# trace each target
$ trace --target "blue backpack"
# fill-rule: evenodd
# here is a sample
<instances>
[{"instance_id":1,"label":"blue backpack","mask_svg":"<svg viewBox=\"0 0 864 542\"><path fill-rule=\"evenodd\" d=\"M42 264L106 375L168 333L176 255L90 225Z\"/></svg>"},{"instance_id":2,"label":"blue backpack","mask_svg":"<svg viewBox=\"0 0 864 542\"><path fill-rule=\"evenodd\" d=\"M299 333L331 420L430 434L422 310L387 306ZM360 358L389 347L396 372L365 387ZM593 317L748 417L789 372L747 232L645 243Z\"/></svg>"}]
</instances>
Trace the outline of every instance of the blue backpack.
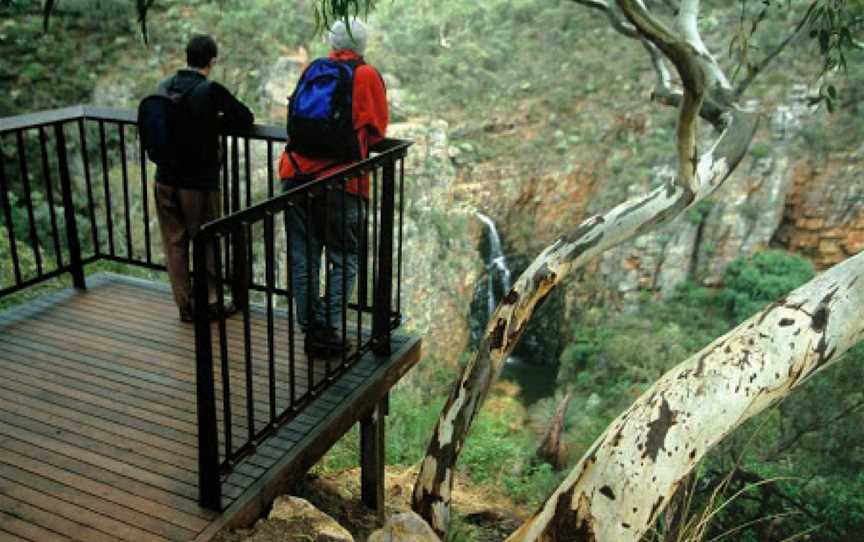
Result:
<instances>
[{"instance_id":1,"label":"blue backpack","mask_svg":"<svg viewBox=\"0 0 864 542\"><path fill-rule=\"evenodd\" d=\"M336 61L325 57L314 61L304 70L289 100L287 121L288 149L313 158L329 158L339 161L349 161L361 159L358 140L353 127L352 97L354 76L357 66L364 63L360 61Z\"/></svg>"},{"instance_id":2,"label":"blue backpack","mask_svg":"<svg viewBox=\"0 0 864 542\"><path fill-rule=\"evenodd\" d=\"M184 106L185 99L202 83L198 83L183 93L169 91L152 94L146 97L139 103L137 119L143 147L149 159L161 168L172 170L177 169L183 157L193 150L194 134L189 133L192 125L189 112Z\"/></svg>"}]
</instances>

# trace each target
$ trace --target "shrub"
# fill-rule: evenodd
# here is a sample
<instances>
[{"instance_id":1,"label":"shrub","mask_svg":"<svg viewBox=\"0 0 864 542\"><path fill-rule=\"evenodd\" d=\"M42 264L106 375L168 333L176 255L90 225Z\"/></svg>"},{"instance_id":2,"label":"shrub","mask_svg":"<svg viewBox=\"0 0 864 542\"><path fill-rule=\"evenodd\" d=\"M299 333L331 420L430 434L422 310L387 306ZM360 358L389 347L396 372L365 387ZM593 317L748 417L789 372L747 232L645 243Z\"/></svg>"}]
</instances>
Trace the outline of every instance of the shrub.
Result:
<instances>
[{"instance_id":1,"label":"shrub","mask_svg":"<svg viewBox=\"0 0 864 542\"><path fill-rule=\"evenodd\" d=\"M800 256L777 250L768 250L749 257L736 259L729 266L724 275L724 285L719 296L733 323L737 324L811 279L815 274L812 264Z\"/></svg>"}]
</instances>

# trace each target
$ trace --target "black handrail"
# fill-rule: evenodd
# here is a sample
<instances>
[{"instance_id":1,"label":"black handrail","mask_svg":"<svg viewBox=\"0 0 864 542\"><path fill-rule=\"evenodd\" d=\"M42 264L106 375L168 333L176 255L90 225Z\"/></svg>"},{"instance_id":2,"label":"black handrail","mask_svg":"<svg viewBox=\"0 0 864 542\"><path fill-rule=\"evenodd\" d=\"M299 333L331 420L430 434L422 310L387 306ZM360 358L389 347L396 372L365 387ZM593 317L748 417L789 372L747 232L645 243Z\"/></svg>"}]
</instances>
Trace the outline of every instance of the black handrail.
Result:
<instances>
[{"instance_id":1,"label":"black handrail","mask_svg":"<svg viewBox=\"0 0 864 542\"><path fill-rule=\"evenodd\" d=\"M275 430L294 416L354 361L367 352L388 354L390 332L401 323L402 234L404 203L404 158L411 142L387 139L375 146L371 158L342 169L315 182L275 196L274 146L286 141L285 127L254 125L250 129L222 134L223 161L220 182L224 217L205 225L193 241L193 258L196 311L195 335L199 437L199 501L213 510L221 507L221 478ZM0 214L10 257L0 265L9 267L10 283L0 282L0 298L69 272L76 288L85 289L86 266L102 259L154 270L165 270L152 246L154 236L150 200L152 190L134 111L84 105L0 119ZM301 240L289 233L288 208L299 204L311 206L312 198L343 192L345 183L368 176L371 182L370 200L340 198L343 216L349 204L363 208L366 216L360 229L356 295L342 302L339 336L355 345L336 359L323 359L323 371L308 363L305 371L299 370L301 336L295 332L297 318L293 298L290 250ZM218 307L224 308L228 295L241 310L239 331L222 319L218 320L218 356L214 356L209 317L207 281L218 283ZM232 368L230 356L241 343L242 363ZM210 251L218 272L208 277L206 260ZM40 227L39 220L41 204L47 205L49 221ZM267 397L266 411L256 410L255 397ZM35 273L28 271L22 260L33 257ZM266 169L255 172L252 164L266 159ZM231 371L241 370L240 382L232 383ZM44 193L45 202L36 201L35 195ZM325 265L325 284L332 278ZM256 152L263 142L267 152ZM287 328L287 338L278 334ZM217 412L217 390L221 405Z\"/></svg>"},{"instance_id":2,"label":"black handrail","mask_svg":"<svg viewBox=\"0 0 864 542\"><path fill-rule=\"evenodd\" d=\"M148 165L137 130L137 120L135 111L77 104L71 107L0 118L0 208L10 260L0 265L10 265L12 281L0 281L0 297L68 273L72 274L75 287L85 288L82 266L98 260L109 260L155 270L165 270L152 244L159 238L151 203L152 179L147 179ZM225 156L221 186L224 196L223 215L242 209L263 198L272 196L275 182L273 167L274 147L286 141L285 127L255 125L245 130L227 131L222 137L226 148L235 151ZM253 174L252 142L263 142L266 146L266 176ZM36 208L48 208L51 221L41 221ZM34 271L27 273L21 259L33 259ZM31 196L44 194L44 201L33 201ZM76 215L87 218L79 226L74 219ZM235 152L242 139L243 157ZM84 227L85 236L78 236L79 227ZM56 212L62 205L62 215Z\"/></svg>"},{"instance_id":3,"label":"black handrail","mask_svg":"<svg viewBox=\"0 0 864 542\"><path fill-rule=\"evenodd\" d=\"M401 274L401 242L404 157L411 142L387 139L370 158L338 170L313 182L291 188L285 192L205 225L194 238L193 262L196 315L196 344L198 399L201 503L217 510L220 504L220 478L231 473L235 465L282 425L294 418L302 407L323 391L343 371L368 351L381 356L389 353L391 331L401 323L401 310L393 283ZM306 360L306 371L298 371L301 339L307 341L297 326L295 295L290 254L297 242L308 242L292 233L288 222L302 215L296 209L306 210L306 229L312 228L311 212L339 214L340 218L341 238L348 237L347 211L353 206L369 210L356 235L358 243L357 274L359 281L353 301L343 296L339 321L334 323L340 339L352 346L341 354ZM218 320L215 345L212 337L209 290L216 282L217 306L221 310L229 293L240 310L234 330L235 343L225 319ZM324 266L325 293L337 267L348 268L348 253L339 251L327 256L329 264ZM346 195L346 184L368 178L374 198L367 199ZM284 251L284 272L275 273L277 254ZM256 347L259 355L253 355L252 326L257 329ZM342 292L346 291L348 279L342 272ZM228 343L243 345L231 354ZM255 403L264 400L266 408L256 410ZM217 404L217 384L222 392ZM230 260L234 267L222 266ZM319 293L309 291L307 298ZM279 300L283 308L274 307Z\"/></svg>"}]
</instances>

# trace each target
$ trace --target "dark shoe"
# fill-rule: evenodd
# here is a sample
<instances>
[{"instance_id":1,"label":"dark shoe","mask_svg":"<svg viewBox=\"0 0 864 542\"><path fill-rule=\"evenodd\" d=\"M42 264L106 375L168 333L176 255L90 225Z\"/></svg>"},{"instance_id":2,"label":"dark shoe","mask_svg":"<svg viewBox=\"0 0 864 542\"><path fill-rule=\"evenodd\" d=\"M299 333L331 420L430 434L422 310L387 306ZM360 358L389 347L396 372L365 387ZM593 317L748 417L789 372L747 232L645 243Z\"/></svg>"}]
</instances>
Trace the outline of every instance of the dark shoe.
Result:
<instances>
[{"instance_id":1,"label":"dark shoe","mask_svg":"<svg viewBox=\"0 0 864 542\"><path fill-rule=\"evenodd\" d=\"M331 328L311 328L306 334L304 345L304 350L308 357L323 358L331 358L342 354L347 348L345 341Z\"/></svg>"},{"instance_id":2,"label":"dark shoe","mask_svg":"<svg viewBox=\"0 0 864 542\"><path fill-rule=\"evenodd\" d=\"M194 309L191 307L185 307L180 309L179 313L179 317L181 321L187 323L194 322Z\"/></svg>"},{"instance_id":3,"label":"dark shoe","mask_svg":"<svg viewBox=\"0 0 864 542\"><path fill-rule=\"evenodd\" d=\"M229 301L223 305L222 309L220 312L218 303L212 303L208 305L208 315L211 320L215 320L226 319L235 314L238 310L234 303Z\"/></svg>"}]
</instances>

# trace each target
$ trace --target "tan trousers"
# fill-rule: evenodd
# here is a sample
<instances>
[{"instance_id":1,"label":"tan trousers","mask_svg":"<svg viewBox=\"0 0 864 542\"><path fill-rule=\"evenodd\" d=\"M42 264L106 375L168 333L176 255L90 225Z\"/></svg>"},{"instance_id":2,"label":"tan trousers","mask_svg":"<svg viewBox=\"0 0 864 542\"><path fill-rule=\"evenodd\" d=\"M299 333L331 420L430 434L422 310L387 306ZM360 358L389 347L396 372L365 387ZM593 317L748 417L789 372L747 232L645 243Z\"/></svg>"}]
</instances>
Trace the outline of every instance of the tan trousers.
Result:
<instances>
[{"instance_id":1,"label":"tan trousers","mask_svg":"<svg viewBox=\"0 0 864 542\"><path fill-rule=\"evenodd\" d=\"M214 192L179 188L156 182L155 187L155 200L167 270L175 301L181 313L191 314L192 304L192 287L190 271L190 240L204 224L220 216L220 192ZM208 283L208 300L211 304L217 301L216 281L211 279ZM212 251L208 251L208 275L216 277L215 259Z\"/></svg>"}]
</instances>

